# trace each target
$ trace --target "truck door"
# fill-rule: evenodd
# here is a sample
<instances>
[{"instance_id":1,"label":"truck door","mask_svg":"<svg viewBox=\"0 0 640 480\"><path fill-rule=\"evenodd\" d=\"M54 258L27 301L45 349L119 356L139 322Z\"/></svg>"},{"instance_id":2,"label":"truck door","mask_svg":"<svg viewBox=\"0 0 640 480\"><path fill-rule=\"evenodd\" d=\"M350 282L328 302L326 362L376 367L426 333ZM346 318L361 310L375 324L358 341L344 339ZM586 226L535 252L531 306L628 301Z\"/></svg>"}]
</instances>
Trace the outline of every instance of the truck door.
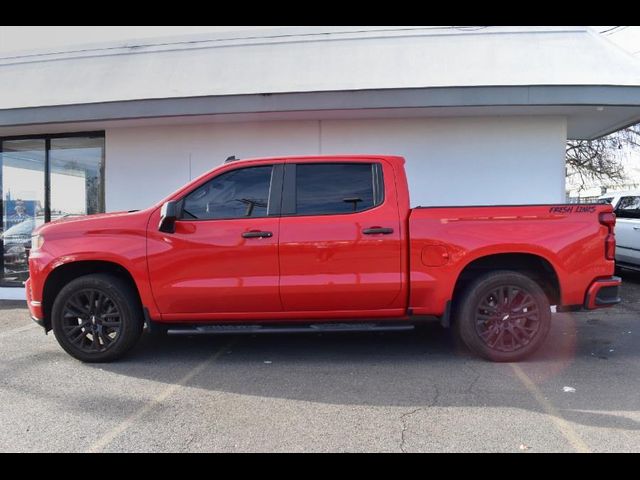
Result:
<instances>
[{"instance_id":1,"label":"truck door","mask_svg":"<svg viewBox=\"0 0 640 480\"><path fill-rule=\"evenodd\" d=\"M400 219L396 197L393 168L385 162L337 161L315 163L311 161L287 163L285 168L279 250L280 254L280 292L284 310L288 312L346 312L381 311L404 307L405 299L401 298L402 276L402 253Z\"/></svg>"},{"instance_id":2,"label":"truck door","mask_svg":"<svg viewBox=\"0 0 640 480\"><path fill-rule=\"evenodd\" d=\"M234 314L244 314L282 311L279 293L279 267L278 263L279 213L283 165L261 165L228 170L220 174L184 196L181 202L181 212L173 233L158 232L156 224L150 223L148 237L148 264L154 298L163 317L176 320L187 319L234 318Z\"/></svg>"}]
</instances>

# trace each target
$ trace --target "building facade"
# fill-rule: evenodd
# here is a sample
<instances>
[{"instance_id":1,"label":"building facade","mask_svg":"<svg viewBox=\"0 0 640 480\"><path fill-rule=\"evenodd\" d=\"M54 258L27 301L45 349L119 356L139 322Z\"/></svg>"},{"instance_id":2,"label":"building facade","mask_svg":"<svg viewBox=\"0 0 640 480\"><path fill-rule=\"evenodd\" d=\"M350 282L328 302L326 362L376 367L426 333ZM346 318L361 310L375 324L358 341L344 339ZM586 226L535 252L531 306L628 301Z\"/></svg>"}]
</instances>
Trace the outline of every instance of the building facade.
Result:
<instances>
[{"instance_id":1,"label":"building facade","mask_svg":"<svg viewBox=\"0 0 640 480\"><path fill-rule=\"evenodd\" d=\"M64 216L145 208L232 155L240 158L260 156L368 153L405 155L412 205L511 204L565 202L564 150L567 139L594 138L640 121L640 62L586 27L490 27L470 30L445 27L293 27L86 46L53 51L17 52L0 57L0 188L3 211L1 285L20 285L26 277L26 252L33 227Z\"/></svg>"}]
</instances>

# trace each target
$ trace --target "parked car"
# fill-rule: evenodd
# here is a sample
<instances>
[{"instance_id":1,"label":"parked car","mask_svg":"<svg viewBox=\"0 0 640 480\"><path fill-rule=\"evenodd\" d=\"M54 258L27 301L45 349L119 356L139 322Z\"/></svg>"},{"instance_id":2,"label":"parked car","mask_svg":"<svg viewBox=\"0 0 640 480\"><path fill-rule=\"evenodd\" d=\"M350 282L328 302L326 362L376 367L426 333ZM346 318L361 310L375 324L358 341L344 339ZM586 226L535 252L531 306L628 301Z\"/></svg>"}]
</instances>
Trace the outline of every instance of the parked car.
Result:
<instances>
[{"instance_id":1,"label":"parked car","mask_svg":"<svg viewBox=\"0 0 640 480\"><path fill-rule=\"evenodd\" d=\"M640 271L640 191L634 191L614 192L600 196L599 201L611 204L617 217L615 230L616 238L616 263L618 267L627 269Z\"/></svg>"},{"instance_id":2,"label":"parked car","mask_svg":"<svg viewBox=\"0 0 640 480\"><path fill-rule=\"evenodd\" d=\"M36 220L32 217L27 217L26 219L13 225L3 232L1 236L3 245L4 265L5 273L18 274L18 275L27 273L28 268L27 261L28 251L31 245L31 239L32 233L36 225ZM39 224L45 223L41 221Z\"/></svg>"},{"instance_id":3,"label":"parked car","mask_svg":"<svg viewBox=\"0 0 640 480\"><path fill-rule=\"evenodd\" d=\"M619 303L620 278L614 277L615 219L610 205L556 205L411 208L402 157L373 155L270 158L228 162L196 179L149 209L60 220L36 229L29 261L30 275L26 290L31 316L48 331L52 329L60 345L71 355L85 362L111 361L122 356L138 342L145 322L150 332L199 333L239 333L408 329L428 319L438 318L443 326L453 325L464 342L475 354L496 361L517 361L535 352L543 344L551 325L551 304L560 309L594 309Z\"/></svg>"},{"instance_id":4,"label":"parked car","mask_svg":"<svg viewBox=\"0 0 640 480\"><path fill-rule=\"evenodd\" d=\"M25 280L28 276L28 264L27 260L31 246L32 233L35 228L44 224L44 215L38 215L35 217L29 217L11 226L1 234L3 248L4 262L4 270L5 276L12 275L21 280ZM52 216L53 219L63 218L67 214L57 214Z\"/></svg>"}]
</instances>

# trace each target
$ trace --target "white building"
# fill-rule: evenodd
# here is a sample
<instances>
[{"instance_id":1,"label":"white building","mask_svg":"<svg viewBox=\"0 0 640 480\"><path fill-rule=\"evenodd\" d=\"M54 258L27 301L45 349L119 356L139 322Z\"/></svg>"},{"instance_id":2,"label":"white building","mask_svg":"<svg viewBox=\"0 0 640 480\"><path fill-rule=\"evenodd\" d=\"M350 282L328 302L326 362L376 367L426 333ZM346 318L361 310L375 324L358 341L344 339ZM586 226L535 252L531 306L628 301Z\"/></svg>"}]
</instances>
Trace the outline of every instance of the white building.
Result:
<instances>
[{"instance_id":1,"label":"white building","mask_svg":"<svg viewBox=\"0 0 640 480\"><path fill-rule=\"evenodd\" d=\"M413 205L514 204L564 202L565 192L565 140L594 138L640 121L640 62L587 27L493 27L468 29L445 27L290 27L135 41L32 52L6 53L0 57L0 141L2 165L1 195L4 215L4 284L15 284L24 278L24 262L18 254L20 232L12 235L8 228L46 221L59 215L144 208L196 176L223 162L227 156L247 157L298 154L379 153L405 155Z\"/></svg>"}]
</instances>

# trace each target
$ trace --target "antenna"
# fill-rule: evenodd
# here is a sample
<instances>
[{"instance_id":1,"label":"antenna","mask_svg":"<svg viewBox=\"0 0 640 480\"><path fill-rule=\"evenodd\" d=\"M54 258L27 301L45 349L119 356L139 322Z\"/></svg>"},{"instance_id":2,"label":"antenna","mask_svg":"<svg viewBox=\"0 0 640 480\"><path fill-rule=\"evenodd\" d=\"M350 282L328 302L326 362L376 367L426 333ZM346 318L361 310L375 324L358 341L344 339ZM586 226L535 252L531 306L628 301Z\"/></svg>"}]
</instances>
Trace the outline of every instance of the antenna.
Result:
<instances>
[{"instance_id":1,"label":"antenna","mask_svg":"<svg viewBox=\"0 0 640 480\"><path fill-rule=\"evenodd\" d=\"M229 156L225 161L225 163L228 163L233 162L239 160L234 156L236 155L231 155L233 156Z\"/></svg>"}]
</instances>

